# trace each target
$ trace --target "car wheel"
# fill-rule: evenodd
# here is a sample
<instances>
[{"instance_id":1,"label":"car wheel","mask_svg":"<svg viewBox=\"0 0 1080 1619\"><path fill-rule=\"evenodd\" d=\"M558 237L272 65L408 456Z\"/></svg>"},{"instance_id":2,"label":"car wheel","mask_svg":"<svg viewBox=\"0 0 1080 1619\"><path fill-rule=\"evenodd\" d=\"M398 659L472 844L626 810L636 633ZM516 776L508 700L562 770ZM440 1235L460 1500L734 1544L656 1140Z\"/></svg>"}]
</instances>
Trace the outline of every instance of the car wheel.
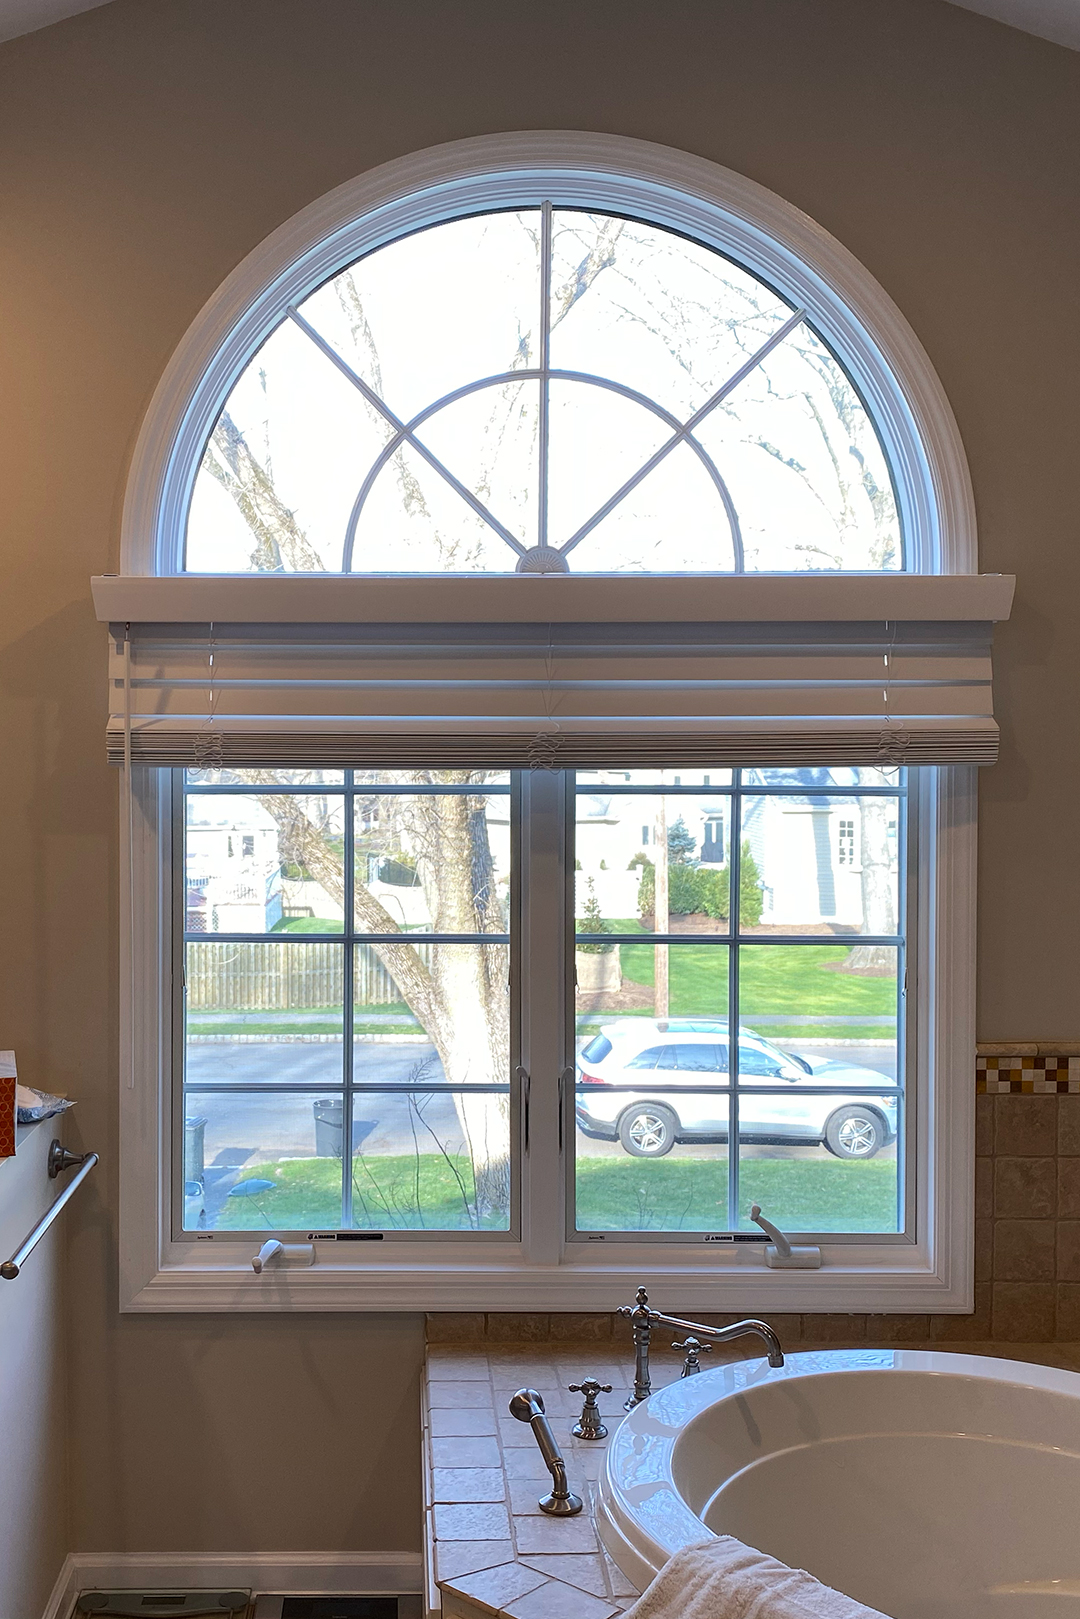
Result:
<instances>
[{"instance_id":1,"label":"car wheel","mask_svg":"<svg viewBox=\"0 0 1080 1619\"><path fill-rule=\"evenodd\" d=\"M864 1160L873 1157L886 1142L886 1130L880 1116L870 1108L848 1106L837 1110L828 1120L825 1128L824 1143L830 1152L841 1159Z\"/></svg>"},{"instance_id":2,"label":"car wheel","mask_svg":"<svg viewBox=\"0 0 1080 1619\"><path fill-rule=\"evenodd\" d=\"M626 1110L619 1121L619 1140L626 1152L635 1157L660 1157L666 1155L675 1144L679 1121L671 1110L661 1105L643 1103Z\"/></svg>"}]
</instances>

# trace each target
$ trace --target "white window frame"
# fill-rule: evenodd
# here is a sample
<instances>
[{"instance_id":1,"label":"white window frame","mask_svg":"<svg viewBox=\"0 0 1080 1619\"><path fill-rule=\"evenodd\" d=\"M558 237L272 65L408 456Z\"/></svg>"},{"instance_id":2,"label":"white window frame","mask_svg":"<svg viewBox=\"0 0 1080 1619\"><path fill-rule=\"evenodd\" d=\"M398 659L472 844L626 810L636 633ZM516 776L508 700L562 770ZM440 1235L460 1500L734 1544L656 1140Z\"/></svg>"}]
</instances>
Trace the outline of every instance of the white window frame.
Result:
<instances>
[{"instance_id":1,"label":"white window frame","mask_svg":"<svg viewBox=\"0 0 1080 1619\"><path fill-rule=\"evenodd\" d=\"M907 984L915 1034L914 1242L825 1242L820 1272L771 1272L751 1246L564 1243L558 1107L540 1105L563 1064L567 976L544 985L523 1011L522 1062L533 1078L529 1155L523 1160L521 1241L477 1244L464 1240L346 1245L307 1270L252 1272L253 1240L173 1239L170 1207L172 1059L172 821L164 773L138 769L121 815L122 870L120 1299L122 1311L608 1309L630 1301L638 1284L680 1308L768 1311L943 1312L971 1310L973 1301L974 1025L976 790L972 766L924 768L910 814L919 820L917 936L908 939L916 980ZM878 424L895 476L909 572L974 573L977 566L972 492L960 437L945 395L919 342L881 287L849 253L792 206L733 172L667 148L611 136L545 133L487 137L443 146L385 165L319 200L273 234L238 267L197 318L165 371L138 439L125 503L121 567L127 575L178 573L187 503L207 433L240 368L277 319L282 305L364 250L442 217L555 196L560 203L636 214L708 242L796 294L852 375ZM558 871L531 872L524 861L523 969L562 921ZM559 818L559 778L539 770L525 779L534 811Z\"/></svg>"}]
</instances>

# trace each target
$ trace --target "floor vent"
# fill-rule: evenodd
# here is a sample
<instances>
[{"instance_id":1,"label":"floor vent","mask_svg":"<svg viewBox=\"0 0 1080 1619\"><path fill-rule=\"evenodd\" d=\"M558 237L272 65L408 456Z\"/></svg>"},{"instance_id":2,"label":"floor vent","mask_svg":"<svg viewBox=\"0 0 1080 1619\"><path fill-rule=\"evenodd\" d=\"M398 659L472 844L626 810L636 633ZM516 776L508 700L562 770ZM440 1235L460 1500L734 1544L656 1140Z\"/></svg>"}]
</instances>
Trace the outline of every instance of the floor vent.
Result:
<instances>
[{"instance_id":1,"label":"floor vent","mask_svg":"<svg viewBox=\"0 0 1080 1619\"><path fill-rule=\"evenodd\" d=\"M418 1595L355 1595L329 1596L282 1596L260 1595L256 1600L253 1619L421 1619L422 1610L421 1599Z\"/></svg>"},{"instance_id":2,"label":"floor vent","mask_svg":"<svg viewBox=\"0 0 1080 1619\"><path fill-rule=\"evenodd\" d=\"M81 1619L85 1616L97 1616L101 1619L211 1619L225 1619L226 1615L239 1616L248 1614L251 1601L251 1590L205 1591L178 1592L174 1589L161 1589L156 1591L96 1590L81 1593L76 1603L74 1619Z\"/></svg>"}]
</instances>

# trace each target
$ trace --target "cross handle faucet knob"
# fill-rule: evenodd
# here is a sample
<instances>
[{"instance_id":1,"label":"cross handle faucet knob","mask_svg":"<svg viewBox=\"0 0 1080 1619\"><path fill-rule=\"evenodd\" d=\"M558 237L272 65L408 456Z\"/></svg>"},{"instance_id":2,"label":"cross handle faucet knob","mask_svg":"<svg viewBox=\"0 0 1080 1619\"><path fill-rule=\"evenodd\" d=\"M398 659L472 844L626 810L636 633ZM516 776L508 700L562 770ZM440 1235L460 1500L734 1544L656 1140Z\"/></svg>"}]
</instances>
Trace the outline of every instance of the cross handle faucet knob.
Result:
<instances>
[{"instance_id":1,"label":"cross handle faucet knob","mask_svg":"<svg viewBox=\"0 0 1080 1619\"><path fill-rule=\"evenodd\" d=\"M568 1385L568 1391L573 1392L581 1392L585 1395L586 1405L595 1405L597 1395L601 1392L607 1393L612 1392L612 1385L602 1385L594 1378L585 1378L580 1385Z\"/></svg>"},{"instance_id":2,"label":"cross handle faucet knob","mask_svg":"<svg viewBox=\"0 0 1080 1619\"><path fill-rule=\"evenodd\" d=\"M681 1375L685 1378L701 1371L699 1360L700 1355L710 1353L713 1347L712 1343L703 1343L692 1335L688 1335L682 1342L673 1342L671 1347L675 1350L685 1351L686 1357Z\"/></svg>"}]
</instances>

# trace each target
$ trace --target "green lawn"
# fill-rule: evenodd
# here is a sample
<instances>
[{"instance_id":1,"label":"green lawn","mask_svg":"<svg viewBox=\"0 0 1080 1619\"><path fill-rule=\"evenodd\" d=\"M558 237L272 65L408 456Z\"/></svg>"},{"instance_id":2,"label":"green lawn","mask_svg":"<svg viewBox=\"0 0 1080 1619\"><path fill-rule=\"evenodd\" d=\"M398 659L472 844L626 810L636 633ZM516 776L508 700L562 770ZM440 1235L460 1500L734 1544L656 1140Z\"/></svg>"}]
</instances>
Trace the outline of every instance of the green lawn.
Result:
<instances>
[{"instance_id":1,"label":"green lawn","mask_svg":"<svg viewBox=\"0 0 1080 1619\"><path fill-rule=\"evenodd\" d=\"M893 977L871 977L840 971L851 950L846 944L783 946L764 944L742 947L740 963L741 1022L752 1027L757 1016L778 1015L836 1018L827 1024L795 1023L780 1025L761 1024L760 1033L780 1043L800 1038L835 1039L889 1039L895 1034L896 983ZM670 948L670 1015L726 1018L728 1007L727 946L687 943ZM268 1014L265 1019L242 1021L237 1007L237 1020L222 1020L221 1015L190 1013L189 1030L193 1033L233 1034L330 1032L341 1015L333 1007ZM654 984L654 945L622 941L620 958L624 980L649 988ZM356 1033L380 1033L379 1017L410 1015L404 1002L356 1008ZM579 1030L587 1030L618 1016L652 1016L651 1008L583 1014L578 1021ZM846 1017L881 1017L880 1024L847 1024ZM615 923L616 928L628 929L629 923ZM299 919L306 925L318 919Z\"/></svg>"},{"instance_id":2,"label":"green lawn","mask_svg":"<svg viewBox=\"0 0 1080 1619\"><path fill-rule=\"evenodd\" d=\"M467 1208L473 1192L472 1169L468 1157L431 1154L368 1157L358 1154L353 1161L354 1224L360 1229L469 1229L473 1224ZM257 1195L231 1198L218 1220L222 1229L301 1229L315 1227L338 1228L341 1214L341 1165L338 1159L314 1158L258 1164L247 1171L238 1182L271 1181L272 1187Z\"/></svg>"},{"instance_id":3,"label":"green lawn","mask_svg":"<svg viewBox=\"0 0 1080 1619\"><path fill-rule=\"evenodd\" d=\"M761 1024L761 1034L780 1042L797 1038L840 1039L889 1039L895 1034L896 984L894 977L871 977L840 971L850 952L848 945L781 946L764 944L741 947L740 958L740 1016L743 1024L753 1026L756 1017L771 1015L835 1017L836 1021L823 1024L794 1022L782 1025ZM670 1011L671 1016L726 1017L728 1010L727 946L688 943L673 946L669 953ZM620 960L624 980L650 988L654 985L655 948L652 944L622 942ZM617 1016L653 1016L651 1007L618 1012L589 1012L578 1017L579 1030L595 1027ZM847 1024L846 1017L881 1016L880 1024ZM616 923L616 928L627 929L630 924Z\"/></svg>"},{"instance_id":4,"label":"green lawn","mask_svg":"<svg viewBox=\"0 0 1080 1619\"><path fill-rule=\"evenodd\" d=\"M294 917L280 919L272 931L276 934L286 933L293 934L342 934L343 924L340 918ZM401 932L426 934L429 930L422 924L406 924L401 927Z\"/></svg>"},{"instance_id":5,"label":"green lawn","mask_svg":"<svg viewBox=\"0 0 1080 1619\"><path fill-rule=\"evenodd\" d=\"M646 1162L629 1158L579 1158L577 1174L578 1222L582 1230L647 1230L724 1231L727 1227L727 1159L687 1159L671 1156ZM787 1230L890 1231L896 1229L896 1163L884 1158L858 1164L836 1160L746 1159L740 1167L740 1228L755 1229L749 1220L750 1204L758 1201L776 1222Z\"/></svg>"},{"instance_id":6,"label":"green lawn","mask_svg":"<svg viewBox=\"0 0 1080 1619\"><path fill-rule=\"evenodd\" d=\"M343 924L340 919L330 919L314 917L295 917L280 919L272 931L276 933L305 934L342 934Z\"/></svg>"},{"instance_id":7,"label":"green lawn","mask_svg":"<svg viewBox=\"0 0 1080 1619\"><path fill-rule=\"evenodd\" d=\"M587 1230L722 1230L726 1228L726 1160L668 1158L648 1161L620 1158L579 1158L577 1176L580 1229ZM750 1203L758 1201L788 1230L891 1231L896 1226L896 1164L886 1158L858 1164L830 1160L748 1159L741 1165L740 1190L743 1228L747 1228ZM468 1158L423 1154L370 1157L358 1154L353 1163L354 1222L362 1229L470 1229L471 1169ZM221 1229L335 1229L340 1221L341 1166L336 1159L314 1158L255 1165L240 1180L272 1182L264 1193L230 1199L218 1221Z\"/></svg>"},{"instance_id":8,"label":"green lawn","mask_svg":"<svg viewBox=\"0 0 1080 1619\"><path fill-rule=\"evenodd\" d=\"M744 1020L756 1014L800 1013L818 1015L835 1014L892 1016L896 1006L895 978L869 977L839 971L850 952L846 945L758 946L742 946L739 965L741 1010ZM670 948L669 963L672 1015L724 1014L727 1007L727 949L721 946L682 944ZM651 944L621 944L621 962L624 978L651 988L654 981L655 947Z\"/></svg>"}]
</instances>

